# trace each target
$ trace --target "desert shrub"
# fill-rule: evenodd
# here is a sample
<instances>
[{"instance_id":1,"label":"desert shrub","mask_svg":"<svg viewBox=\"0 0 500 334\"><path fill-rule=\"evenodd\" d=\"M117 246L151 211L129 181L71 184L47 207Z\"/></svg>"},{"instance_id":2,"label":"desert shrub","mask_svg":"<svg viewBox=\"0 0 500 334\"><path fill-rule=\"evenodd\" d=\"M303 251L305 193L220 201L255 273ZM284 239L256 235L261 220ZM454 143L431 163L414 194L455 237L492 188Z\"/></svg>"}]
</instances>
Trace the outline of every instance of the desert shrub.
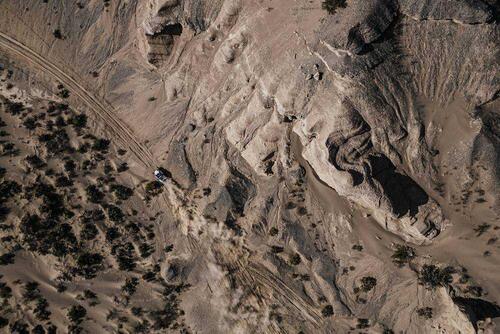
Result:
<instances>
[{"instance_id":1,"label":"desert shrub","mask_svg":"<svg viewBox=\"0 0 500 334\"><path fill-rule=\"evenodd\" d=\"M161 182L155 181L151 181L146 184L146 193L150 196L156 196L163 192L163 186Z\"/></svg>"},{"instance_id":2,"label":"desert shrub","mask_svg":"<svg viewBox=\"0 0 500 334\"><path fill-rule=\"evenodd\" d=\"M24 104L20 102L14 102L9 100L5 102L7 112L13 115L18 115L25 110Z\"/></svg>"},{"instance_id":3,"label":"desert shrub","mask_svg":"<svg viewBox=\"0 0 500 334\"><path fill-rule=\"evenodd\" d=\"M417 310L417 314L421 317L425 318L426 319L431 319L433 316L433 309L430 307L423 307L425 308L420 308Z\"/></svg>"},{"instance_id":4,"label":"desert shrub","mask_svg":"<svg viewBox=\"0 0 500 334\"><path fill-rule=\"evenodd\" d=\"M16 320L10 327L10 333L23 334L29 334L28 325L21 320Z\"/></svg>"},{"instance_id":5,"label":"desert shrub","mask_svg":"<svg viewBox=\"0 0 500 334\"><path fill-rule=\"evenodd\" d=\"M87 299L97 299L97 294L90 290L86 289L84 291L84 298Z\"/></svg>"},{"instance_id":6,"label":"desert shrub","mask_svg":"<svg viewBox=\"0 0 500 334\"><path fill-rule=\"evenodd\" d=\"M367 292L371 290L376 286L377 282L376 278L370 276L366 276L361 279L361 290L365 292Z\"/></svg>"},{"instance_id":7,"label":"desert shrub","mask_svg":"<svg viewBox=\"0 0 500 334\"><path fill-rule=\"evenodd\" d=\"M407 245L400 244L396 244L394 252L391 257L394 263L401 267L403 266L412 260L416 256L415 249Z\"/></svg>"},{"instance_id":8,"label":"desert shrub","mask_svg":"<svg viewBox=\"0 0 500 334\"><path fill-rule=\"evenodd\" d=\"M104 259L102 255L97 253L84 252L78 256L77 260L77 264L76 273L79 275L83 276L88 279L95 277L97 273L102 267L102 263Z\"/></svg>"},{"instance_id":9,"label":"desert shrub","mask_svg":"<svg viewBox=\"0 0 500 334\"><path fill-rule=\"evenodd\" d=\"M31 130L32 130L36 129L39 125L37 122L36 118L29 116L23 121L23 125L26 129Z\"/></svg>"},{"instance_id":10,"label":"desert shrub","mask_svg":"<svg viewBox=\"0 0 500 334\"><path fill-rule=\"evenodd\" d=\"M36 155L30 155L26 157L26 161L32 168L39 169L45 166L46 164L41 158Z\"/></svg>"},{"instance_id":11,"label":"desert shrub","mask_svg":"<svg viewBox=\"0 0 500 334\"><path fill-rule=\"evenodd\" d=\"M73 127L78 128L82 128L86 127L87 123L87 116L84 114L79 114L72 116L69 120L69 122Z\"/></svg>"},{"instance_id":12,"label":"desert shrub","mask_svg":"<svg viewBox=\"0 0 500 334\"><path fill-rule=\"evenodd\" d=\"M346 0L326 0L322 2L322 8L328 12L330 14L335 14L338 8L346 8L347 6Z\"/></svg>"},{"instance_id":13,"label":"desert shrub","mask_svg":"<svg viewBox=\"0 0 500 334\"><path fill-rule=\"evenodd\" d=\"M0 167L0 178L3 178L6 174L6 169L2 167Z\"/></svg>"},{"instance_id":14,"label":"desert shrub","mask_svg":"<svg viewBox=\"0 0 500 334\"><path fill-rule=\"evenodd\" d=\"M125 216L121 209L118 207L113 205L109 205L107 209L108 214L108 218L112 221L116 223L120 223L124 221Z\"/></svg>"},{"instance_id":15,"label":"desert shrub","mask_svg":"<svg viewBox=\"0 0 500 334\"><path fill-rule=\"evenodd\" d=\"M73 185L73 181L67 177L62 175L57 177L55 183L56 187L60 188L65 187L69 187Z\"/></svg>"},{"instance_id":16,"label":"desert shrub","mask_svg":"<svg viewBox=\"0 0 500 334\"><path fill-rule=\"evenodd\" d=\"M121 236L121 235L119 231L116 227L111 227L107 229L106 234L106 239L108 242L112 242Z\"/></svg>"},{"instance_id":17,"label":"desert shrub","mask_svg":"<svg viewBox=\"0 0 500 334\"><path fill-rule=\"evenodd\" d=\"M127 241L127 243L114 246L112 250L118 263L120 270L130 271L135 269L136 265L135 260L135 249L131 243Z\"/></svg>"},{"instance_id":18,"label":"desert shrub","mask_svg":"<svg viewBox=\"0 0 500 334\"><path fill-rule=\"evenodd\" d=\"M88 224L84 224L80 232L80 238L84 240L92 240L96 238L98 234L98 230L95 225L94 225L90 223L86 223Z\"/></svg>"},{"instance_id":19,"label":"desert shrub","mask_svg":"<svg viewBox=\"0 0 500 334\"><path fill-rule=\"evenodd\" d=\"M44 298L43 297L39 297L35 308L33 311L37 319L41 321L49 320L51 313L48 309L49 305L48 301Z\"/></svg>"},{"instance_id":20,"label":"desert shrub","mask_svg":"<svg viewBox=\"0 0 500 334\"><path fill-rule=\"evenodd\" d=\"M332 305L326 305L322 310L321 312L324 317L328 317L334 315L334 311Z\"/></svg>"},{"instance_id":21,"label":"desert shrub","mask_svg":"<svg viewBox=\"0 0 500 334\"><path fill-rule=\"evenodd\" d=\"M0 329L1 329L7 326L9 323L8 319L4 318L5 317L0 316Z\"/></svg>"},{"instance_id":22,"label":"desert shrub","mask_svg":"<svg viewBox=\"0 0 500 334\"><path fill-rule=\"evenodd\" d=\"M478 298L482 296L483 294L483 288L479 286L468 286L465 290L465 292L474 296Z\"/></svg>"},{"instance_id":23,"label":"desert shrub","mask_svg":"<svg viewBox=\"0 0 500 334\"><path fill-rule=\"evenodd\" d=\"M37 251L42 254L52 254L58 257L64 256L71 252L73 252L77 244L77 240L70 225L66 223L58 223L52 219L43 220L38 216L34 214L32 215L29 214L24 216L20 225L20 229L24 236L23 240L27 245L29 250Z\"/></svg>"},{"instance_id":24,"label":"desert shrub","mask_svg":"<svg viewBox=\"0 0 500 334\"><path fill-rule=\"evenodd\" d=\"M60 97L64 99L69 98L70 94L69 90L65 88L63 88L56 94Z\"/></svg>"},{"instance_id":25,"label":"desert shrub","mask_svg":"<svg viewBox=\"0 0 500 334\"><path fill-rule=\"evenodd\" d=\"M116 184L115 184L111 186L111 190L115 195L118 199L122 200L126 200L131 196L133 195L133 190L130 188L122 185Z\"/></svg>"},{"instance_id":26,"label":"desert shrub","mask_svg":"<svg viewBox=\"0 0 500 334\"><path fill-rule=\"evenodd\" d=\"M70 321L74 324L78 324L82 322L86 316L87 312L85 308L83 306L79 305L73 305L68 311L67 316Z\"/></svg>"},{"instance_id":27,"label":"desert shrub","mask_svg":"<svg viewBox=\"0 0 500 334\"><path fill-rule=\"evenodd\" d=\"M146 258L150 256L154 251L154 247L146 243L141 243L139 247L139 251L142 258Z\"/></svg>"},{"instance_id":28,"label":"desert shrub","mask_svg":"<svg viewBox=\"0 0 500 334\"><path fill-rule=\"evenodd\" d=\"M55 125L58 127L62 127L66 126L66 122L62 116L60 115L56 117Z\"/></svg>"},{"instance_id":29,"label":"desert shrub","mask_svg":"<svg viewBox=\"0 0 500 334\"><path fill-rule=\"evenodd\" d=\"M97 209L90 210L86 210L83 215L82 217L82 221L85 223L87 223L99 221L103 221L106 217L104 213L101 209L97 208Z\"/></svg>"},{"instance_id":30,"label":"desert shrub","mask_svg":"<svg viewBox=\"0 0 500 334\"><path fill-rule=\"evenodd\" d=\"M24 288L23 297L26 301L32 301L40 297L39 283L32 281L26 283Z\"/></svg>"},{"instance_id":31,"label":"desert shrub","mask_svg":"<svg viewBox=\"0 0 500 334\"><path fill-rule=\"evenodd\" d=\"M139 225L133 222L129 222L125 227L128 233L130 233L132 235L138 236L139 232L140 234L140 230Z\"/></svg>"},{"instance_id":32,"label":"desert shrub","mask_svg":"<svg viewBox=\"0 0 500 334\"><path fill-rule=\"evenodd\" d=\"M361 251L363 250L363 246L358 244L356 244L352 246L352 249L358 251L362 252Z\"/></svg>"},{"instance_id":33,"label":"desert shrub","mask_svg":"<svg viewBox=\"0 0 500 334\"><path fill-rule=\"evenodd\" d=\"M474 228L475 233L476 231L476 236L478 237L482 235L483 234L488 231L491 226L492 225L485 223L483 223Z\"/></svg>"},{"instance_id":34,"label":"desert shrub","mask_svg":"<svg viewBox=\"0 0 500 334\"><path fill-rule=\"evenodd\" d=\"M48 133L40 135L39 138L40 142L43 142L48 152L54 155L65 152L73 154L74 150L71 146L69 137L67 133L64 129L58 129L52 133Z\"/></svg>"},{"instance_id":35,"label":"desert shrub","mask_svg":"<svg viewBox=\"0 0 500 334\"><path fill-rule=\"evenodd\" d=\"M117 171L119 173L120 173L128 170L129 168L127 163L125 162L124 162L119 165L118 164Z\"/></svg>"},{"instance_id":36,"label":"desert shrub","mask_svg":"<svg viewBox=\"0 0 500 334\"><path fill-rule=\"evenodd\" d=\"M95 139L93 144L92 147L92 148L94 151L105 152L108 150L110 143L110 141L106 139L98 138L100 139Z\"/></svg>"},{"instance_id":37,"label":"desert shrub","mask_svg":"<svg viewBox=\"0 0 500 334\"><path fill-rule=\"evenodd\" d=\"M280 246L276 246L274 245L272 246L271 247L271 252L275 254L282 253L284 250L284 248Z\"/></svg>"},{"instance_id":38,"label":"desert shrub","mask_svg":"<svg viewBox=\"0 0 500 334\"><path fill-rule=\"evenodd\" d=\"M167 329L172 328L177 325L177 318L182 314L182 310L180 310L179 305L178 294L179 294L189 287L189 285L180 284L178 285L167 284L164 289L163 296L165 303L162 309L151 311L150 315L153 321L153 328L156 330L163 330Z\"/></svg>"},{"instance_id":39,"label":"desert shrub","mask_svg":"<svg viewBox=\"0 0 500 334\"><path fill-rule=\"evenodd\" d=\"M368 319L360 318L358 318L358 322L356 328L359 329L365 329L369 327L370 326L369 321Z\"/></svg>"},{"instance_id":40,"label":"desert shrub","mask_svg":"<svg viewBox=\"0 0 500 334\"><path fill-rule=\"evenodd\" d=\"M28 193L32 196L40 197L44 200L40 206L40 211L46 214L48 219L58 219L61 215L66 214L64 199L62 195L58 194L55 188L51 185L46 184L42 183L36 183L32 188L28 189Z\"/></svg>"},{"instance_id":41,"label":"desert shrub","mask_svg":"<svg viewBox=\"0 0 500 334\"><path fill-rule=\"evenodd\" d=\"M418 279L420 283L428 287L429 288L433 289L440 286L445 287L451 283L453 279L451 274L454 273L454 269L451 267L440 268L434 265L423 265L422 269L420 270Z\"/></svg>"},{"instance_id":42,"label":"desert shrub","mask_svg":"<svg viewBox=\"0 0 500 334\"><path fill-rule=\"evenodd\" d=\"M301 263L301 258L299 254L298 253L294 253L290 258L289 263L292 265L297 265Z\"/></svg>"},{"instance_id":43,"label":"desert shrub","mask_svg":"<svg viewBox=\"0 0 500 334\"><path fill-rule=\"evenodd\" d=\"M70 159L66 159L64 163L64 167L65 171L71 174L73 174L75 171L77 166L74 160Z\"/></svg>"},{"instance_id":44,"label":"desert shrub","mask_svg":"<svg viewBox=\"0 0 500 334\"><path fill-rule=\"evenodd\" d=\"M0 266L6 266L4 265L14 264L15 258L15 254L10 252L8 253L2 254L0 257Z\"/></svg>"},{"instance_id":45,"label":"desert shrub","mask_svg":"<svg viewBox=\"0 0 500 334\"><path fill-rule=\"evenodd\" d=\"M53 32L53 36L57 39L63 39L62 33L60 29L55 29Z\"/></svg>"},{"instance_id":46,"label":"desert shrub","mask_svg":"<svg viewBox=\"0 0 500 334\"><path fill-rule=\"evenodd\" d=\"M31 333L34 334L45 334L47 333L43 327L43 326L39 324L37 325L33 328ZM51 334L54 332L49 333Z\"/></svg>"},{"instance_id":47,"label":"desert shrub","mask_svg":"<svg viewBox=\"0 0 500 334\"><path fill-rule=\"evenodd\" d=\"M3 221L9 213L10 213L11 209L5 206L4 207L2 203L0 203L0 221ZM0 226L2 226L1 223Z\"/></svg>"},{"instance_id":48,"label":"desert shrub","mask_svg":"<svg viewBox=\"0 0 500 334\"><path fill-rule=\"evenodd\" d=\"M2 282L0 282L0 298L7 299L11 298L12 296L12 290L6 283Z\"/></svg>"},{"instance_id":49,"label":"desert shrub","mask_svg":"<svg viewBox=\"0 0 500 334\"><path fill-rule=\"evenodd\" d=\"M140 316L143 314L143 310L142 307L132 307L131 309L131 313L135 316L139 317Z\"/></svg>"},{"instance_id":50,"label":"desert shrub","mask_svg":"<svg viewBox=\"0 0 500 334\"><path fill-rule=\"evenodd\" d=\"M131 278L127 278L125 283L122 287L121 289L124 294L129 297L130 297L136 292L139 281L137 278L133 277Z\"/></svg>"},{"instance_id":51,"label":"desert shrub","mask_svg":"<svg viewBox=\"0 0 500 334\"><path fill-rule=\"evenodd\" d=\"M86 192L88 200L93 203L100 203L104 197L104 193L99 190L96 185L90 185L86 187Z\"/></svg>"},{"instance_id":52,"label":"desert shrub","mask_svg":"<svg viewBox=\"0 0 500 334\"><path fill-rule=\"evenodd\" d=\"M19 150L15 147L14 143L6 141L0 141L0 155L5 156L16 156L19 152Z\"/></svg>"},{"instance_id":53,"label":"desert shrub","mask_svg":"<svg viewBox=\"0 0 500 334\"><path fill-rule=\"evenodd\" d=\"M2 181L0 184L0 200L7 200L21 192L22 190L21 186L16 182L14 181Z\"/></svg>"}]
</instances>

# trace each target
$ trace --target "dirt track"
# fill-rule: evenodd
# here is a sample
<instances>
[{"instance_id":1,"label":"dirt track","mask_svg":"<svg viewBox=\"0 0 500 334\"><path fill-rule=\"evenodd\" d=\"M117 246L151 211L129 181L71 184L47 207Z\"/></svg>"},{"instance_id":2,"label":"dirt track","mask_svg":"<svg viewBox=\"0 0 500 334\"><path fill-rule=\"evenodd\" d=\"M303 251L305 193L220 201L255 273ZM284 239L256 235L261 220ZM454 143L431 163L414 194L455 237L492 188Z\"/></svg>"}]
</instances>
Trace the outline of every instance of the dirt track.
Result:
<instances>
[{"instance_id":1,"label":"dirt track","mask_svg":"<svg viewBox=\"0 0 500 334\"><path fill-rule=\"evenodd\" d=\"M114 108L107 103L101 101L91 92L78 82L81 79L73 73L61 68L20 42L0 31L0 47L7 49L19 55L32 64L54 77L54 79L60 82L73 94L79 97L95 114L103 123L120 143L122 145L130 150L147 169L154 169L157 164L152 154L135 136L132 130L114 114Z\"/></svg>"}]
</instances>

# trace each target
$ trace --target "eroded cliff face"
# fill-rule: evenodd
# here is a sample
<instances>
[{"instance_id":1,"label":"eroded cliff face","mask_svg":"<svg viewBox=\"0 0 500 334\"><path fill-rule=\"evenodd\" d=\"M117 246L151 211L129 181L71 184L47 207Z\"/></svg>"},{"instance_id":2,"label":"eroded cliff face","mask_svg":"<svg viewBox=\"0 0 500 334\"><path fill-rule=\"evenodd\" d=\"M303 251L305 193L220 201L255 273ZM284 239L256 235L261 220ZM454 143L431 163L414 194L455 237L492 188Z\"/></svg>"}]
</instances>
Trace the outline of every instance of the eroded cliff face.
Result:
<instances>
[{"instance_id":1,"label":"eroded cliff face","mask_svg":"<svg viewBox=\"0 0 500 334\"><path fill-rule=\"evenodd\" d=\"M498 48L497 6L486 1L408 0L352 0L331 15L321 8L321 1L153 0L112 2L107 8L98 1L91 1L82 9L72 5L42 4L38 1L4 1L0 6L18 14L0 23L0 30L76 76L96 96L114 107L114 115L128 125L140 144L153 157L147 162L139 155L131 164L136 174L149 179L155 164L165 167L173 175L167 186L168 205L177 224L161 222L157 228L161 236L168 230L178 245L170 256L154 258L161 264L165 282L187 282L192 286L181 294L186 323L194 332L344 332L367 325L375 332L474 332L479 322L499 314L491 302L484 313L474 315L470 292L457 270L450 281L434 290L419 283L418 276L425 263L445 261L442 250L460 247L452 263L456 268L473 266L469 274L489 292L490 301L498 302L498 257L483 260L482 253L470 253L472 229L481 223L496 224L499 215ZM393 245L405 241L417 248L418 258L401 270L391 262ZM66 38L52 41L54 17ZM29 31L48 19L52 25L37 32L38 39ZM362 288L365 277L376 277L376 288ZM432 306L434 316L428 320L416 311ZM496 266L488 275L482 272Z\"/></svg>"}]
</instances>

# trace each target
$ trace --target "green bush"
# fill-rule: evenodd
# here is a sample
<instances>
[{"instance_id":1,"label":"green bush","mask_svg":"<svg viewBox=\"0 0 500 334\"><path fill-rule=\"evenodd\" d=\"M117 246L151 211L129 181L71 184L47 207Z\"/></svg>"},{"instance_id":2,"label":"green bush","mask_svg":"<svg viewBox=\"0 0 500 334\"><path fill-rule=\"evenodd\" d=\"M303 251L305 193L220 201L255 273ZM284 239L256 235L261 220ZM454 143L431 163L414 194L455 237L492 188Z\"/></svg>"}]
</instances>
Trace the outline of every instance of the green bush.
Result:
<instances>
[{"instance_id":1,"label":"green bush","mask_svg":"<svg viewBox=\"0 0 500 334\"><path fill-rule=\"evenodd\" d=\"M391 257L394 263L401 267L408 263L417 256L416 255L415 249L409 246L401 244L397 244L395 247L395 251Z\"/></svg>"},{"instance_id":2,"label":"green bush","mask_svg":"<svg viewBox=\"0 0 500 334\"><path fill-rule=\"evenodd\" d=\"M451 274L456 271L451 267L440 268L434 265L423 265L423 266L419 273L419 282L429 288L434 289L439 286L443 287L447 287L451 283L453 279Z\"/></svg>"}]
</instances>

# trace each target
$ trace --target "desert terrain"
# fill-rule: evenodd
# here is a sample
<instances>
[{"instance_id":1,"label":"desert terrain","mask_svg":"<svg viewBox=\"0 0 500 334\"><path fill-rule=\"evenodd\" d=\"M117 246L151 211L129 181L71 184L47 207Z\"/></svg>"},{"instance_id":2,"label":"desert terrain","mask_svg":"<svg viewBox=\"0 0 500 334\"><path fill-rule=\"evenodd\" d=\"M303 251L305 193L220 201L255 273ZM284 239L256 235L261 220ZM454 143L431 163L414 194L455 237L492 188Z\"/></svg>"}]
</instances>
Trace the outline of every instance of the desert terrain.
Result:
<instances>
[{"instance_id":1,"label":"desert terrain","mask_svg":"<svg viewBox=\"0 0 500 334\"><path fill-rule=\"evenodd\" d=\"M500 333L500 200L499 3L491 0L0 0L0 333ZM156 180L153 171L161 170L166 180Z\"/></svg>"}]
</instances>

